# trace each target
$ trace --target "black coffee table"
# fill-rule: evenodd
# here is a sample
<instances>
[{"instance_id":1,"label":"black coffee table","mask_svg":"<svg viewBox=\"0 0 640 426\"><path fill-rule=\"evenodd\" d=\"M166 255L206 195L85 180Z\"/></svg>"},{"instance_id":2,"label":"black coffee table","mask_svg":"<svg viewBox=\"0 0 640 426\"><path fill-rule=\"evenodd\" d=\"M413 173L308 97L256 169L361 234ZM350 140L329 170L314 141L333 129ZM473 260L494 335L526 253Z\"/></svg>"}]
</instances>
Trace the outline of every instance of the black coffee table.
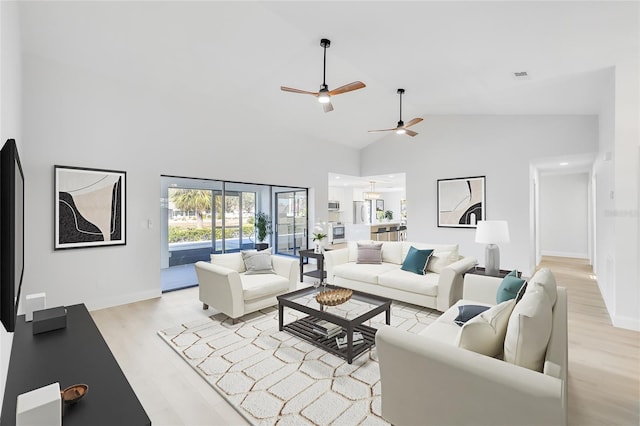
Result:
<instances>
[{"instance_id":1,"label":"black coffee table","mask_svg":"<svg viewBox=\"0 0 640 426\"><path fill-rule=\"evenodd\" d=\"M350 364L357 357L375 345L375 334L377 330L362 323L384 312L386 313L386 324L390 325L391 315L391 299L381 297L354 290L351 299L344 304L332 307L326 307L319 304L315 299L315 295L320 291L339 288L331 285L327 285L319 288L309 287L279 296L277 296L279 313L279 331L284 330L302 339L346 360ZM335 337L327 338L314 332L314 324L322 319L341 326L347 337L347 345L341 349L337 344ZM309 315L284 325L284 306ZM353 334L355 330L362 333L365 342L355 345L353 343Z\"/></svg>"}]
</instances>

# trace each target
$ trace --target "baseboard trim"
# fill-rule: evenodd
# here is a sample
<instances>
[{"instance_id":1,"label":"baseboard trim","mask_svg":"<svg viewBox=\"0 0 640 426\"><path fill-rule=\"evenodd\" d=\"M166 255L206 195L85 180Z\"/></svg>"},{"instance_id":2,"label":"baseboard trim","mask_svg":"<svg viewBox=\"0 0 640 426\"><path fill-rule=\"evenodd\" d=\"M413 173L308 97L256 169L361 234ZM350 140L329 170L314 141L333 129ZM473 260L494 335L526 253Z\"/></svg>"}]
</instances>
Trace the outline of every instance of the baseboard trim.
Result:
<instances>
[{"instance_id":1,"label":"baseboard trim","mask_svg":"<svg viewBox=\"0 0 640 426\"><path fill-rule=\"evenodd\" d=\"M563 257L572 258L585 259L589 259L589 257L588 253L578 253L570 252L548 251L541 251L541 255L544 256Z\"/></svg>"},{"instance_id":2,"label":"baseboard trim","mask_svg":"<svg viewBox=\"0 0 640 426\"><path fill-rule=\"evenodd\" d=\"M613 321L612 320L614 326L620 328L636 331L640 331L640 318L627 317L619 316L614 316Z\"/></svg>"},{"instance_id":3,"label":"baseboard trim","mask_svg":"<svg viewBox=\"0 0 640 426\"><path fill-rule=\"evenodd\" d=\"M149 290L137 292L115 297L103 299L93 302L86 302L87 310L91 311L108 308L155 298L161 297L161 291L158 287L158 289Z\"/></svg>"}]
</instances>

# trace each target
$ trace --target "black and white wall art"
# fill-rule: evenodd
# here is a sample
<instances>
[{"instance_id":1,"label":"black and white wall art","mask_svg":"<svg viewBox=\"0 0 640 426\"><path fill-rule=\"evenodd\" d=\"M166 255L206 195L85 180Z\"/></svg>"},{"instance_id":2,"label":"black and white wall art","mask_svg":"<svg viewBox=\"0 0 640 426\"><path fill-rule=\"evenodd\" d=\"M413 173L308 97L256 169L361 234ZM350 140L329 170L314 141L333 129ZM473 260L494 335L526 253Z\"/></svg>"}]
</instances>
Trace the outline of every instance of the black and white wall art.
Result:
<instances>
[{"instance_id":1,"label":"black and white wall art","mask_svg":"<svg viewBox=\"0 0 640 426\"><path fill-rule=\"evenodd\" d=\"M54 169L55 191L55 212L54 249L65 249L117 245L126 245L126 172L118 171L62 166L55 165Z\"/></svg>"},{"instance_id":2,"label":"black and white wall art","mask_svg":"<svg viewBox=\"0 0 640 426\"><path fill-rule=\"evenodd\" d=\"M486 211L485 204L485 176L444 179L437 180L438 188L438 227L446 227L475 228L478 221L485 220Z\"/></svg>"}]
</instances>

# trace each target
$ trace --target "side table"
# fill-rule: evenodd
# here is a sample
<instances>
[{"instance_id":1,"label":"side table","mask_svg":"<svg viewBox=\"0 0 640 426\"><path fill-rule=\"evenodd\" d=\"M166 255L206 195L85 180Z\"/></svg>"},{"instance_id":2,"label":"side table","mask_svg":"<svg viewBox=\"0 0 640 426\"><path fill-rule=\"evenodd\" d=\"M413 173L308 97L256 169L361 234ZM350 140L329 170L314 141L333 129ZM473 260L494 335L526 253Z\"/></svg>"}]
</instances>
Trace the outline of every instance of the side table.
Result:
<instances>
[{"instance_id":1,"label":"side table","mask_svg":"<svg viewBox=\"0 0 640 426\"><path fill-rule=\"evenodd\" d=\"M476 266L465 272L465 273L480 275L486 275L485 272L485 267L482 267ZM503 278L511 272L513 271L509 270L506 270L500 269L497 275L490 275L499 278ZM521 276L521 272L519 270L517 273L518 278L522 277Z\"/></svg>"},{"instance_id":2,"label":"side table","mask_svg":"<svg viewBox=\"0 0 640 426\"><path fill-rule=\"evenodd\" d=\"M320 285L326 277L326 273L324 270L324 257L323 253L316 253L312 248L307 250L300 250L299 252L300 262L299 260L300 272L300 282L302 282L304 276L309 276L320 279ZM307 258L316 258L317 266L316 270L305 272L303 270L304 260L305 256Z\"/></svg>"}]
</instances>

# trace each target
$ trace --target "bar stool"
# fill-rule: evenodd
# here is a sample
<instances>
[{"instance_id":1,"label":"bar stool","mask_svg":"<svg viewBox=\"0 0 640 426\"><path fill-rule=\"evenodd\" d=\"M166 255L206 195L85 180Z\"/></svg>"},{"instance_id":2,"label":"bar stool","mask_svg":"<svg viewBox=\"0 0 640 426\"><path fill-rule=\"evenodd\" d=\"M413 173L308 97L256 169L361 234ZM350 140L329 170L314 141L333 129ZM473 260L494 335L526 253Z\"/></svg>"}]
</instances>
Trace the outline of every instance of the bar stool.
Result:
<instances>
[{"instance_id":1,"label":"bar stool","mask_svg":"<svg viewBox=\"0 0 640 426\"><path fill-rule=\"evenodd\" d=\"M390 226L387 232L388 232L387 240L390 241L392 241L391 236L395 233L395 238L393 241L398 241L399 239L398 226Z\"/></svg>"},{"instance_id":2,"label":"bar stool","mask_svg":"<svg viewBox=\"0 0 640 426\"><path fill-rule=\"evenodd\" d=\"M379 227L376 232L372 233L376 235L376 241L380 241L380 235L385 234L385 236L387 232L387 228L385 227Z\"/></svg>"},{"instance_id":3,"label":"bar stool","mask_svg":"<svg viewBox=\"0 0 640 426\"><path fill-rule=\"evenodd\" d=\"M400 225L400 227L398 229L398 240L401 241L406 241L406 234L407 226L405 225Z\"/></svg>"}]
</instances>

